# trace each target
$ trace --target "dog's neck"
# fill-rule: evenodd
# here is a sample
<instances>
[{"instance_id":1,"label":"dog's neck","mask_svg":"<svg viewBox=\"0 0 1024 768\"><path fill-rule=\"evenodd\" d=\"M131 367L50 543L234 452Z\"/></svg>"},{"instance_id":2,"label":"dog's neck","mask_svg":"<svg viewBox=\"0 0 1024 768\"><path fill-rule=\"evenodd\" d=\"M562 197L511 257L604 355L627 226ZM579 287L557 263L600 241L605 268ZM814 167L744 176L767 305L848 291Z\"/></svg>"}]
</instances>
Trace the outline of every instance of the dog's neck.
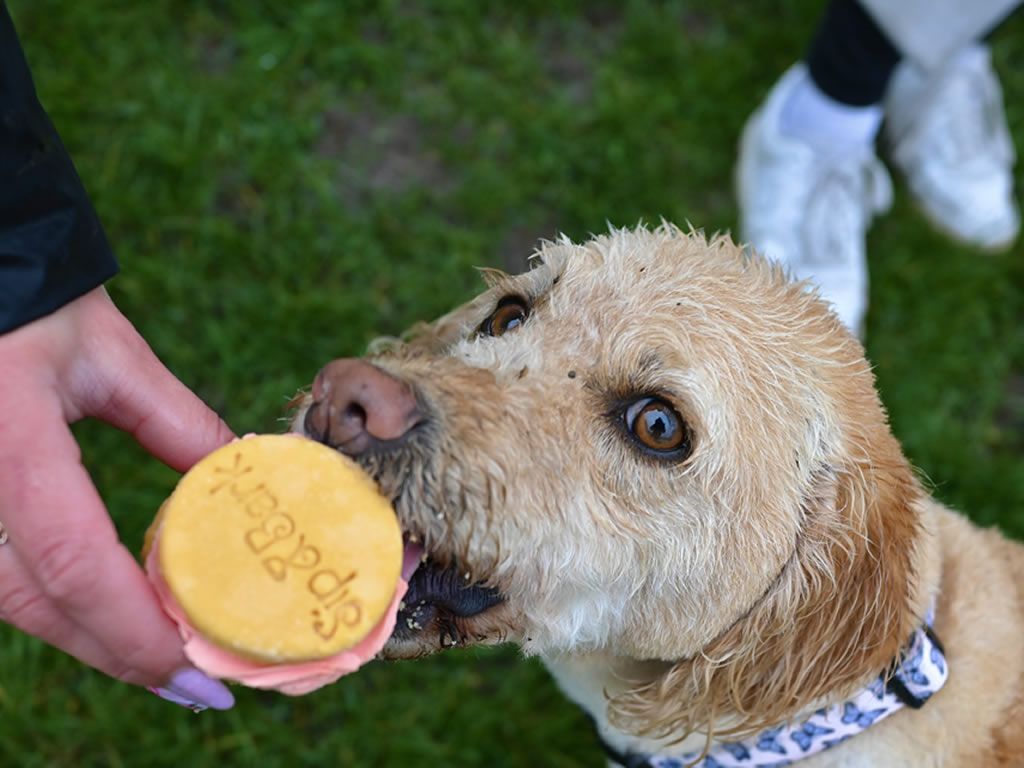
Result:
<instances>
[{"instance_id":1,"label":"dog's neck","mask_svg":"<svg viewBox=\"0 0 1024 768\"><path fill-rule=\"evenodd\" d=\"M603 742L623 753L654 754L664 752L669 748L663 740L650 739L621 731L609 722L607 711L609 699L626 692L636 685L656 680L671 668L672 662L643 661L621 657L601 651L582 654L569 654L543 657L544 662L564 693L590 715ZM706 742L705 734L694 733L681 742L671 745L671 751L683 753L703 749Z\"/></svg>"},{"instance_id":2,"label":"dog's neck","mask_svg":"<svg viewBox=\"0 0 1024 768\"><path fill-rule=\"evenodd\" d=\"M608 716L608 701L635 687L658 679L673 666L673 662L630 659L605 651L594 651L582 654L564 654L545 656L543 661L564 692L590 715L603 742L618 753L644 755L701 753L708 744L706 733L693 733L682 740L648 738L620 730L611 723ZM913 552L915 578L912 591L912 610L922 618L936 605L941 578L941 560L931 499L921 502L921 530ZM834 694L814 703L803 711L793 713L793 720L797 721L821 708L839 703L849 696L849 691L836 690ZM868 686L879 675L879 670L865 670L863 686ZM732 724L727 717L715 723L715 730L727 730Z\"/></svg>"}]
</instances>

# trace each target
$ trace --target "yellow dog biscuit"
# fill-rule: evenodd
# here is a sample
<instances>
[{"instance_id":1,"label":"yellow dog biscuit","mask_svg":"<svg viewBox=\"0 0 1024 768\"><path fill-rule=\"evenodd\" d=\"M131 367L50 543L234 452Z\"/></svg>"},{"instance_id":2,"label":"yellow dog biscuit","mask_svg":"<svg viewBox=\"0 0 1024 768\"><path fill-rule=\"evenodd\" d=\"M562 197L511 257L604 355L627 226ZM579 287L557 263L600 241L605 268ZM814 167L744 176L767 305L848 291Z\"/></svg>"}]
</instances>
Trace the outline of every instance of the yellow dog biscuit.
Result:
<instances>
[{"instance_id":1,"label":"yellow dog biscuit","mask_svg":"<svg viewBox=\"0 0 1024 768\"><path fill-rule=\"evenodd\" d=\"M402 536L392 508L357 464L324 445L293 435L262 435L235 441L204 458L183 477L157 517L150 543L155 539L160 573L191 625L212 643L252 660L277 664L325 658L357 644L380 620L394 597L402 562Z\"/></svg>"}]
</instances>

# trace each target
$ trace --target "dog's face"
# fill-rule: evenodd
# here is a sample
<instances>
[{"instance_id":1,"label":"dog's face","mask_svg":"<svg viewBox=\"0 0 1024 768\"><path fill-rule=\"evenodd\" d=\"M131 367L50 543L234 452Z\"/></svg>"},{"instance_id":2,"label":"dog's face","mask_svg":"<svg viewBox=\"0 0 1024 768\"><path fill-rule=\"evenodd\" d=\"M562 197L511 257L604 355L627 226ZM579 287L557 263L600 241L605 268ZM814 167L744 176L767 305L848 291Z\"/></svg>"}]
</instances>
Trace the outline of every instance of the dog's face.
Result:
<instances>
[{"instance_id":1,"label":"dog's face","mask_svg":"<svg viewBox=\"0 0 1024 768\"><path fill-rule=\"evenodd\" d=\"M851 636L844 643L873 643L860 619L843 620L846 611L885 612L902 634L905 585L886 587L877 560L883 553L865 549L877 523L889 539L913 536L913 520L889 524L879 510L900 502L913 484L890 436L859 346L819 301L760 259L748 259L727 238L712 241L665 227L655 231L617 232L582 245L548 244L539 252L535 268L519 277L487 273L489 289L476 299L368 359L407 390L418 414L396 437L360 439L355 457L391 497L408 537L424 543L427 559L415 577L386 656L407 657L433 652L446 645L514 641L530 653L601 651L632 658L678 660L719 653L779 660L795 631L820 632L826 623ZM330 443L330 386L323 384L302 404L296 424ZM885 657L897 647L887 638L871 647ZM761 634L758 649L748 648L751 631ZM880 463L895 474L892 481L876 473ZM892 567L908 569L907 557L896 557ZM841 594L852 578L857 594Z\"/></svg>"}]
</instances>

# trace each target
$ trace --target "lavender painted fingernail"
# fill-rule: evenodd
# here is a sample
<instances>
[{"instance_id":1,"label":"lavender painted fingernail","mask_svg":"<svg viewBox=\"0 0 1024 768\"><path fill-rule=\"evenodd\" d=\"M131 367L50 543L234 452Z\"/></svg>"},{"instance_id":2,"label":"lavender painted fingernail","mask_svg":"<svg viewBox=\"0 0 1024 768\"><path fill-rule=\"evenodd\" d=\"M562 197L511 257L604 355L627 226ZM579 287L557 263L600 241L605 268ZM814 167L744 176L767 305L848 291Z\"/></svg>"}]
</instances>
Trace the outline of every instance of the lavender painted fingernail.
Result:
<instances>
[{"instance_id":1,"label":"lavender painted fingernail","mask_svg":"<svg viewBox=\"0 0 1024 768\"><path fill-rule=\"evenodd\" d=\"M199 711L209 708L220 710L230 709L234 704L234 698L230 691L220 682L193 668L184 668L173 675L164 687L150 689L158 696L174 703Z\"/></svg>"},{"instance_id":2,"label":"lavender painted fingernail","mask_svg":"<svg viewBox=\"0 0 1024 768\"><path fill-rule=\"evenodd\" d=\"M208 708L189 699L176 695L166 688L148 687L147 690L165 700L189 709L196 713L204 711Z\"/></svg>"}]
</instances>

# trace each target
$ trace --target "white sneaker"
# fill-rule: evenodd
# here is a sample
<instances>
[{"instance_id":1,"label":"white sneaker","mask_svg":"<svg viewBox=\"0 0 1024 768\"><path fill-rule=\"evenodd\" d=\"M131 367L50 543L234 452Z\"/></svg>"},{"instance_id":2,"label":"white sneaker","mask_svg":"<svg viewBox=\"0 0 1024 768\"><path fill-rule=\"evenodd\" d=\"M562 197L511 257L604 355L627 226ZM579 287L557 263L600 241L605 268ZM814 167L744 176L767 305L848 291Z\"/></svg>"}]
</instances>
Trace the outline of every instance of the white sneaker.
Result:
<instances>
[{"instance_id":1,"label":"white sneaker","mask_svg":"<svg viewBox=\"0 0 1024 768\"><path fill-rule=\"evenodd\" d=\"M783 135L779 129L780 114L790 90L808 76L804 64L794 65L780 80L744 127L736 176L741 222L741 238L765 255L786 265L795 277L811 280L832 305L848 329L860 335L867 306L868 276L865 249L866 231L873 217L891 207L892 189L888 174L869 145L861 152L847 150L832 152Z\"/></svg>"},{"instance_id":2,"label":"white sneaker","mask_svg":"<svg viewBox=\"0 0 1024 768\"><path fill-rule=\"evenodd\" d=\"M932 223L957 240L992 250L1004 249L1015 240L1020 229L1020 214L1013 195L1012 169L1016 158L1004 115L1002 91L991 65L989 48L978 45L965 50L930 78L908 62L897 67L885 98L886 123L884 133L894 164L905 173L912 194Z\"/></svg>"}]
</instances>

